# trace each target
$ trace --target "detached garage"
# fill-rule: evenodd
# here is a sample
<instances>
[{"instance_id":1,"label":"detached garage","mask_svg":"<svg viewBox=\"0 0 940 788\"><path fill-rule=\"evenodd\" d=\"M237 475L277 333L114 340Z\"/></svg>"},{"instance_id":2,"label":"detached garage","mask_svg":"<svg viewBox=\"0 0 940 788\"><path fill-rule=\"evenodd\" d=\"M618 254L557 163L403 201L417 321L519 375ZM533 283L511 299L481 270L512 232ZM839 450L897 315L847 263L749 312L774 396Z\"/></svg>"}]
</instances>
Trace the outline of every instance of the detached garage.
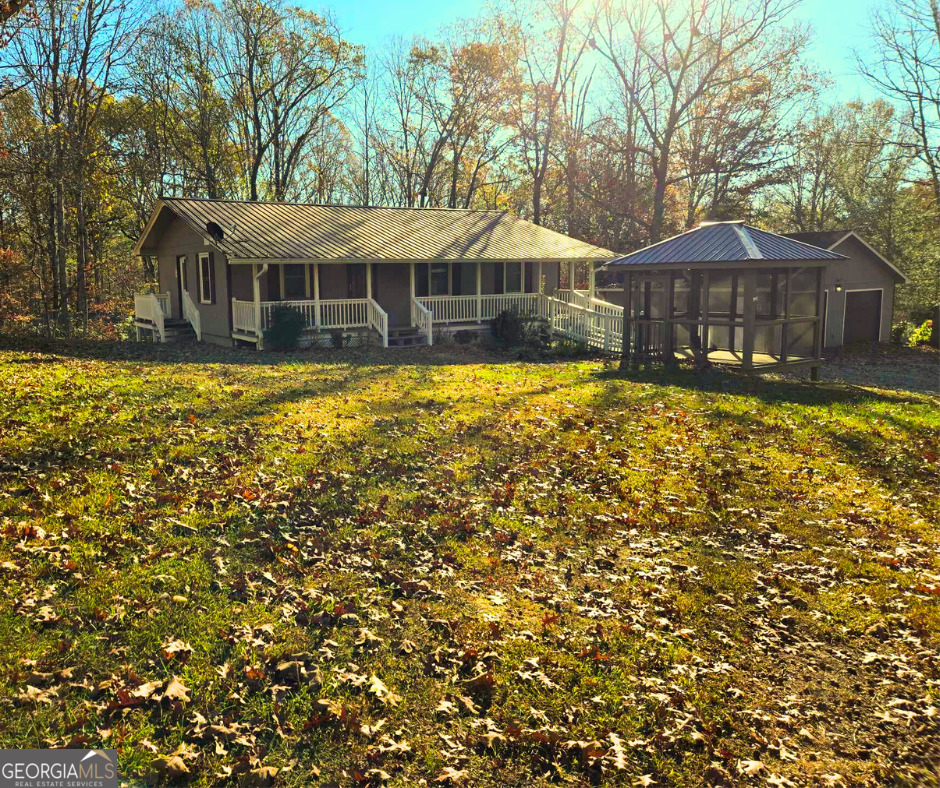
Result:
<instances>
[{"instance_id":1,"label":"detached garage","mask_svg":"<svg viewBox=\"0 0 940 788\"><path fill-rule=\"evenodd\" d=\"M852 230L792 233L787 237L843 255L846 259L832 262L825 270L823 276L824 302L824 348L835 348L860 342L887 342L890 337L894 308L895 287L907 281L906 277L893 265Z\"/></svg>"}]
</instances>

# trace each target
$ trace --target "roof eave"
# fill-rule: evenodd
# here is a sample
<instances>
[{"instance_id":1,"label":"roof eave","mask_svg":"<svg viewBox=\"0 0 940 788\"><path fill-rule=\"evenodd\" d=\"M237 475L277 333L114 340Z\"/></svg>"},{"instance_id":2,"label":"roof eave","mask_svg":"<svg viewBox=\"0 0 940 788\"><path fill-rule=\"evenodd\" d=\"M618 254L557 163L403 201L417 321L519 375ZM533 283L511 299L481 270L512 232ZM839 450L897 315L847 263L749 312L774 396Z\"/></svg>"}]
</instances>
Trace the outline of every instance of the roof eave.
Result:
<instances>
[{"instance_id":1,"label":"roof eave","mask_svg":"<svg viewBox=\"0 0 940 788\"><path fill-rule=\"evenodd\" d=\"M712 268L733 268L738 269L752 267L760 268L785 267L811 267L824 266L836 261L836 258L799 260L788 258L776 259L762 258L757 259L698 261L676 262L644 262L640 263L626 262L618 263L614 261L603 266L603 270L636 270L648 268L670 269L674 270Z\"/></svg>"}]
</instances>

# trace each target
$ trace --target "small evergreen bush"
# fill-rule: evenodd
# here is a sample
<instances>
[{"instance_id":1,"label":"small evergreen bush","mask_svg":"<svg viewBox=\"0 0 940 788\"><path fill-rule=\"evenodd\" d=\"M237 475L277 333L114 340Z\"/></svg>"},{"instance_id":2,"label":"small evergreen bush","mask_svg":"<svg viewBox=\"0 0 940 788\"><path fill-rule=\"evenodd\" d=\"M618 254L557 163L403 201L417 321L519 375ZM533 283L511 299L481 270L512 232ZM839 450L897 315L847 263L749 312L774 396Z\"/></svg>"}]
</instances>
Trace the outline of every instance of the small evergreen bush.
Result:
<instances>
[{"instance_id":1,"label":"small evergreen bush","mask_svg":"<svg viewBox=\"0 0 940 788\"><path fill-rule=\"evenodd\" d=\"M265 343L272 349L284 351L293 350L297 348L300 339L306 326L306 319L301 311L291 306L281 305L274 309L272 315L272 327L265 332Z\"/></svg>"}]
</instances>

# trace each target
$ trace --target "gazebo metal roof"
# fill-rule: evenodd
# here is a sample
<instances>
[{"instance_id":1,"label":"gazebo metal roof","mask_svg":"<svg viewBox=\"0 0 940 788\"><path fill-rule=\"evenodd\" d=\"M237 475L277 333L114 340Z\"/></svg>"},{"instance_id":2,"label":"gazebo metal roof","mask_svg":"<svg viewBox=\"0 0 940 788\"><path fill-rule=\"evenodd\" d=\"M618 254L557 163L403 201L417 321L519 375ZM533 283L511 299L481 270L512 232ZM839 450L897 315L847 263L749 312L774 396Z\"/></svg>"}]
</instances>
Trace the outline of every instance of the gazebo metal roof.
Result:
<instances>
[{"instance_id":1,"label":"gazebo metal roof","mask_svg":"<svg viewBox=\"0 0 940 788\"><path fill-rule=\"evenodd\" d=\"M616 259L604 267L615 268L630 266L673 266L682 264L768 262L822 262L846 259L843 255L794 239L772 233L749 226L740 221L726 222L708 222L682 234Z\"/></svg>"}]
</instances>

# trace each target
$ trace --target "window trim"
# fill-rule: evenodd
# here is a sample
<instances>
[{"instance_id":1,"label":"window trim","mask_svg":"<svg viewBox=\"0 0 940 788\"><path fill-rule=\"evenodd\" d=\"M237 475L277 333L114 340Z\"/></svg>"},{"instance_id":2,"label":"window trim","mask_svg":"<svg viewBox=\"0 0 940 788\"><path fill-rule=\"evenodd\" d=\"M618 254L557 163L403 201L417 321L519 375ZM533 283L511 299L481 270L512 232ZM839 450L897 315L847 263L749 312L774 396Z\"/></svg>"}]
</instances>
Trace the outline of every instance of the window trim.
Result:
<instances>
[{"instance_id":1,"label":"window trim","mask_svg":"<svg viewBox=\"0 0 940 788\"><path fill-rule=\"evenodd\" d=\"M197 256L199 265L200 299L201 304L211 305L215 303L214 272L212 262L212 256L207 252L200 252ZM208 273L208 289L206 281L206 273ZM202 266L204 261L208 263L207 267Z\"/></svg>"}]
</instances>

